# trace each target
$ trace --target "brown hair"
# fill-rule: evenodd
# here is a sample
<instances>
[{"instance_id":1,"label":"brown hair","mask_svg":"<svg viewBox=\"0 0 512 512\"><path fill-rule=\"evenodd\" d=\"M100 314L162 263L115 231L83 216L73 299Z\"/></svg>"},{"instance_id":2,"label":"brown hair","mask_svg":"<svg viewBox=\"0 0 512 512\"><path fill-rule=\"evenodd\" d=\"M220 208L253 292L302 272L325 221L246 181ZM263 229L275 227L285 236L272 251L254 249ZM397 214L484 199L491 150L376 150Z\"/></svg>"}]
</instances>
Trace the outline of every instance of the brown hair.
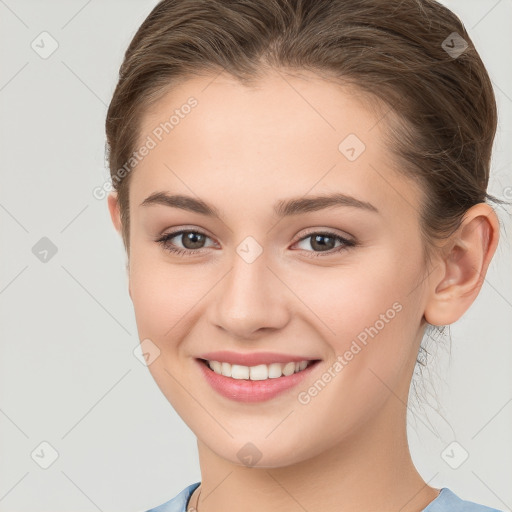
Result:
<instances>
[{"instance_id":1,"label":"brown hair","mask_svg":"<svg viewBox=\"0 0 512 512\"><path fill-rule=\"evenodd\" d=\"M497 125L497 110L490 78L460 19L447 8L433 0L351 0L162 0L154 8L133 37L120 68L119 79L106 118L107 151L112 183L118 194L125 247L129 258L129 209L128 194L131 172L136 163L126 166L137 146L142 115L176 84L194 76L226 71L245 85L261 77L266 69L307 70L351 86L384 112L387 144L399 162L397 170L421 185L425 200L419 207L425 254L429 257L435 240L447 237L459 227L467 208L489 199L498 203L505 202L487 194L492 147ZM454 31L469 45L459 56L448 52L449 48L455 48Z\"/></svg>"}]
</instances>

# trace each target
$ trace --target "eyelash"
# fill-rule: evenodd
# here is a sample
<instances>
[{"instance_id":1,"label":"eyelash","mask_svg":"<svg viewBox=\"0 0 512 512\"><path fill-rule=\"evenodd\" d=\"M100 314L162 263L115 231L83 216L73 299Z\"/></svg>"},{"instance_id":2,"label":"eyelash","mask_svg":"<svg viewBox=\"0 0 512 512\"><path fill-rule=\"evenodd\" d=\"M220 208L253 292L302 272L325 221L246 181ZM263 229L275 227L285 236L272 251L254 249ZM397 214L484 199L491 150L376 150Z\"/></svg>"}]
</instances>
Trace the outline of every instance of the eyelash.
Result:
<instances>
[{"instance_id":1,"label":"eyelash","mask_svg":"<svg viewBox=\"0 0 512 512\"><path fill-rule=\"evenodd\" d=\"M308 253L307 257L314 258L332 255L354 247L359 244L355 241L346 239L335 233L328 231L312 231L294 243L298 243L315 235L327 236L341 242L344 245L325 251L318 252L314 251L305 251ZM210 239L210 237L201 231L188 229L184 230L180 230L165 234L155 242L162 244L164 249L177 255L193 256L206 248L194 249L187 249L177 248L171 245L170 244L169 240L185 233L191 233L200 234Z\"/></svg>"}]
</instances>

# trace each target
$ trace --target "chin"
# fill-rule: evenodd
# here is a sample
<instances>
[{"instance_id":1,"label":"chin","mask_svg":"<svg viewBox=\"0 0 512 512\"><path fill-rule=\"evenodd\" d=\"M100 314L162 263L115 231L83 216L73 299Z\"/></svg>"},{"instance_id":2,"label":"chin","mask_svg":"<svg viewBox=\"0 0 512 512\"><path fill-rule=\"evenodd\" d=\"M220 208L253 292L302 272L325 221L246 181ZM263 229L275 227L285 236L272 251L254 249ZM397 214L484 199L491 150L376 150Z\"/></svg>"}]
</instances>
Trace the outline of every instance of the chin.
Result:
<instances>
[{"instance_id":1,"label":"chin","mask_svg":"<svg viewBox=\"0 0 512 512\"><path fill-rule=\"evenodd\" d=\"M276 438L275 441L250 441L250 436L245 436L244 442L232 441L224 446L214 439L214 449L210 448L217 456L226 460L230 463L243 467L252 468L279 468L297 464L315 455L313 453L297 452L297 446L301 446L299 440L289 445L284 444Z\"/></svg>"}]
</instances>

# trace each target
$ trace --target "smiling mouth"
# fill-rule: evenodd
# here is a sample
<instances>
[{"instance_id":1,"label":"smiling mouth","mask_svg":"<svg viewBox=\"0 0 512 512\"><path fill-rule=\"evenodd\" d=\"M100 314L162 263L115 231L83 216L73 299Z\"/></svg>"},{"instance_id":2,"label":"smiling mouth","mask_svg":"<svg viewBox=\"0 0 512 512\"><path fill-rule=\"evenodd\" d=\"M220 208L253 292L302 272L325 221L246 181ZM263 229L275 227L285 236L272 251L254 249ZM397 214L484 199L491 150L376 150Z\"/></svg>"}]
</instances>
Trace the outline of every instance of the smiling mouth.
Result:
<instances>
[{"instance_id":1,"label":"smiling mouth","mask_svg":"<svg viewBox=\"0 0 512 512\"><path fill-rule=\"evenodd\" d=\"M247 380L256 381L285 378L294 374L299 373L312 366L317 364L320 360L305 360L297 362L262 364L250 367L248 366L232 364L218 361L211 361L199 358L198 360L211 371L219 375L236 380Z\"/></svg>"}]
</instances>

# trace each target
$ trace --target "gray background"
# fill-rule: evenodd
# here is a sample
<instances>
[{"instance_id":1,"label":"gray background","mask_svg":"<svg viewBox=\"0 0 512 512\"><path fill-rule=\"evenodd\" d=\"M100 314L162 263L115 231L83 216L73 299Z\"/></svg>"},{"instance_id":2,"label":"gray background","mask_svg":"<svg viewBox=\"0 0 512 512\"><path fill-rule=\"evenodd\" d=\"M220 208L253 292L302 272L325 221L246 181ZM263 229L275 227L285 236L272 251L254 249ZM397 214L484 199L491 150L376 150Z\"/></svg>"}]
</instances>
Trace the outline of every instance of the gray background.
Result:
<instances>
[{"instance_id":1,"label":"gray background","mask_svg":"<svg viewBox=\"0 0 512 512\"><path fill-rule=\"evenodd\" d=\"M111 224L105 200L94 199L92 190L109 179L104 160L104 121L123 53L141 22L157 2L153 0L52 1L0 0L0 130L1 152L0 222L2 241L0 245L0 511L141 511L166 501L200 477L195 438L154 384L148 369L132 354L139 341L127 284L123 244ZM409 438L414 461L425 480L434 487L447 486L466 499L511 511L512 503L512 337L511 212L498 208L502 238L481 293L466 315L451 327L452 343L442 341L428 373L424 375L426 403L409 407ZM461 17L484 61L495 86L500 116L489 191L499 197L512 200L511 144L512 104L512 0L451 0L443 2ZM44 30L60 45L50 57L44 59L30 46ZM44 236L58 249L42 263L32 249ZM59 456L46 470L39 465L51 462L51 448L41 442L49 443ZM454 470L466 452L470 456Z\"/></svg>"}]
</instances>

